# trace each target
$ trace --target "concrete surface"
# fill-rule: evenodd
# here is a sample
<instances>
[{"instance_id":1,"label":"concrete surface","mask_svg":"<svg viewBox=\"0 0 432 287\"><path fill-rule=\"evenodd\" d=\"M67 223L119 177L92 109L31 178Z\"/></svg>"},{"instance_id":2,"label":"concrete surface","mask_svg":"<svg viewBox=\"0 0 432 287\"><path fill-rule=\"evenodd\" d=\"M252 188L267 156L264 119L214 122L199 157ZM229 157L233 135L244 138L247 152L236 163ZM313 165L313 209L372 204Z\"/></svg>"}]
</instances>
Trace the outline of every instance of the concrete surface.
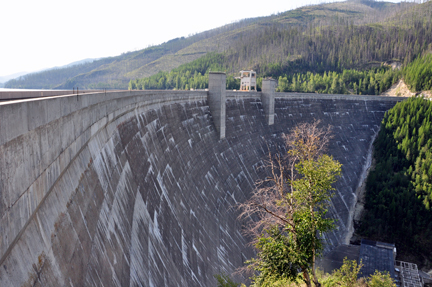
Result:
<instances>
[{"instance_id":1,"label":"concrete surface","mask_svg":"<svg viewBox=\"0 0 432 287\"><path fill-rule=\"evenodd\" d=\"M215 127L220 135L220 139L224 139L225 137L226 124L225 120L226 116L226 110L225 106L226 102L226 74L221 72L209 72L208 98L208 102Z\"/></svg>"},{"instance_id":2,"label":"concrete surface","mask_svg":"<svg viewBox=\"0 0 432 287\"><path fill-rule=\"evenodd\" d=\"M326 256L318 259L316 264L318 268L326 273L331 274L335 269L339 269L343 264L343 260L345 259L358 262L359 258L360 250L360 245L351 245L341 244L328 253Z\"/></svg>"},{"instance_id":3,"label":"concrete surface","mask_svg":"<svg viewBox=\"0 0 432 287\"><path fill-rule=\"evenodd\" d=\"M276 94L274 125L268 126L259 93L226 92L226 131L224 141L216 129L205 91L131 91L57 97L0 104L0 286L215 286L214 273L230 273L254 253L247 245L248 240L241 235L242 223L238 221L235 203L246 199L258 178L265 176L262 166L268 147L283 150L281 134L289 132L297 123L319 119L325 124L332 124L335 134L328 151L343 164L343 172L332 204L331 215L338 220L338 230L326 236L328 252L343 242L350 225L350 211L353 207L368 149L385 112L400 99L373 97L297 94Z\"/></svg>"},{"instance_id":4,"label":"concrete surface","mask_svg":"<svg viewBox=\"0 0 432 287\"><path fill-rule=\"evenodd\" d=\"M98 92L101 93L104 91L98 90L75 90L77 89L71 90L37 90L31 91L33 90L27 90L23 89L23 90L16 89L12 91L0 91L0 101L11 100L22 99L33 98L46 97L64 95L68 95L88 93L94 93Z\"/></svg>"},{"instance_id":5,"label":"concrete surface","mask_svg":"<svg viewBox=\"0 0 432 287\"><path fill-rule=\"evenodd\" d=\"M275 101L274 100L276 92L277 82L276 80L272 79L263 79L262 83L262 87L261 100L264 110L266 116L266 120L268 125L273 125L274 123L274 105Z\"/></svg>"}]
</instances>

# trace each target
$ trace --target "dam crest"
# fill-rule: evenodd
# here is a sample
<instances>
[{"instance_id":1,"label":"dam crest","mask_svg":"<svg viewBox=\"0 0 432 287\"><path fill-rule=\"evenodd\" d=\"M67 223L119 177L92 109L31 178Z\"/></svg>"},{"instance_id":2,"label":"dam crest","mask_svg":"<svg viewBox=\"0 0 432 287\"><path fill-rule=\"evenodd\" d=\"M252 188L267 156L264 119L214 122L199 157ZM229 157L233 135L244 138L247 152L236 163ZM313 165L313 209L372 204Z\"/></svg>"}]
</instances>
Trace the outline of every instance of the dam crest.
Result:
<instances>
[{"instance_id":1,"label":"dam crest","mask_svg":"<svg viewBox=\"0 0 432 287\"><path fill-rule=\"evenodd\" d=\"M224 74L215 73L210 78L209 91L131 91L68 95L0 103L0 286L215 286L214 274L230 273L254 254L242 232L242 223L237 220L238 211L232 206L248 198L256 180L266 175L263 165L267 155L267 146L273 151L283 149L282 133L288 133L297 124L318 119L333 126L334 137L327 152L343 164L341 178L337 183L330 213L337 221L338 228L325 236L328 250L344 242L350 228L350 214L356 202L356 194L367 159L367 153L385 112L401 99L365 96L274 93L275 83L271 81L263 83L263 92L234 92L225 90Z\"/></svg>"}]
</instances>

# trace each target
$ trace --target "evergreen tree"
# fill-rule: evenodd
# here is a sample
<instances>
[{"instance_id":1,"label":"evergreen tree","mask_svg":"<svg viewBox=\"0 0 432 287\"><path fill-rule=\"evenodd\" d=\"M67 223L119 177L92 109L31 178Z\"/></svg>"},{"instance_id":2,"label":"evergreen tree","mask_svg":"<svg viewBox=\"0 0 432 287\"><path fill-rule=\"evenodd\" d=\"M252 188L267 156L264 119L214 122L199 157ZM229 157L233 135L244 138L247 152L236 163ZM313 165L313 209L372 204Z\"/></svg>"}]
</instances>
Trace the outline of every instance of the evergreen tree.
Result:
<instances>
[{"instance_id":1,"label":"evergreen tree","mask_svg":"<svg viewBox=\"0 0 432 287\"><path fill-rule=\"evenodd\" d=\"M432 220L432 140L431 122L432 118L432 102L419 97L409 99L399 103L385 114L380 131L374 144L374 157L376 161L376 165L367 178L366 189L366 214L361 223L359 231L364 236L387 242L395 242L402 254L412 253L419 258L417 264L422 265L424 261L422 256L427 256L431 261L432 243L431 230L427 228Z\"/></svg>"}]
</instances>

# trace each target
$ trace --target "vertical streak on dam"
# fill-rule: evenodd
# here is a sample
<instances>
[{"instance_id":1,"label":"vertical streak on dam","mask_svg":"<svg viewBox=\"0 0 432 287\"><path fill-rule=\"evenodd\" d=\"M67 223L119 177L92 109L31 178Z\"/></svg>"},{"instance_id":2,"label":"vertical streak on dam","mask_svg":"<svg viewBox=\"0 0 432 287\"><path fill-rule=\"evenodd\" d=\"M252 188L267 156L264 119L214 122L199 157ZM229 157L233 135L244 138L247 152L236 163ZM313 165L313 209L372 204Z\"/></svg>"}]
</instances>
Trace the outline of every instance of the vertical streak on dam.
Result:
<instances>
[{"instance_id":1,"label":"vertical streak on dam","mask_svg":"<svg viewBox=\"0 0 432 287\"><path fill-rule=\"evenodd\" d=\"M231 272L254 253L241 233L242 223L237 220L238 211L232 207L248 198L256 180L266 175L262 167L267 155L267 144L273 150L283 150L282 133L288 133L298 123L320 119L324 125L331 124L335 135L328 152L343 164L342 175L336 186L337 192L332 201L331 215L337 219L338 230L326 236L329 249L343 242L349 227L349 213L355 203L355 194L370 143L379 126L385 112L399 100L392 98L295 94L276 94L274 105L274 125L269 126L259 93L226 92L226 122L225 139L220 140L220 133L215 128L206 92L156 91L139 91L71 96L0 104L0 286L215 286L214 274Z\"/></svg>"}]
</instances>

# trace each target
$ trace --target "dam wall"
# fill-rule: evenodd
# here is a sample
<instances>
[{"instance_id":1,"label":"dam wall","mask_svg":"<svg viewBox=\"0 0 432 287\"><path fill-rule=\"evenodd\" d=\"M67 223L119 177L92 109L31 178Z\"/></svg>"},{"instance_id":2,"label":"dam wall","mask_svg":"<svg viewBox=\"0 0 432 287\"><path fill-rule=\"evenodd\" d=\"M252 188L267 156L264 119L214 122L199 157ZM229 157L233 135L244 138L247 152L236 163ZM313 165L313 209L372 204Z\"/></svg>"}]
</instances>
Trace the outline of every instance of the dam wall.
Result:
<instances>
[{"instance_id":1,"label":"dam wall","mask_svg":"<svg viewBox=\"0 0 432 287\"><path fill-rule=\"evenodd\" d=\"M33 98L48 97L64 95L68 95L88 93L104 93L104 91L98 90L75 90L77 89L69 90L25 90L15 89L9 90L0 90L0 101L12 100Z\"/></svg>"},{"instance_id":2,"label":"dam wall","mask_svg":"<svg viewBox=\"0 0 432 287\"><path fill-rule=\"evenodd\" d=\"M206 91L129 91L78 95L0 103L0 286L215 286L214 274L231 273L254 254L242 232L242 222L238 222L235 204L248 198L256 180L267 174L263 168L268 146L272 151L283 150L282 133L288 133L298 123L318 119L333 126L335 136L329 147L329 153L343 164L342 175L332 202L331 215L337 219L338 230L326 236L328 248L345 242L350 226L350 213L357 199L355 194L365 168L367 153L385 112L401 99L363 96L320 95L277 93L274 103L274 124L269 126L259 93L226 92L225 140L215 126Z\"/></svg>"}]
</instances>

